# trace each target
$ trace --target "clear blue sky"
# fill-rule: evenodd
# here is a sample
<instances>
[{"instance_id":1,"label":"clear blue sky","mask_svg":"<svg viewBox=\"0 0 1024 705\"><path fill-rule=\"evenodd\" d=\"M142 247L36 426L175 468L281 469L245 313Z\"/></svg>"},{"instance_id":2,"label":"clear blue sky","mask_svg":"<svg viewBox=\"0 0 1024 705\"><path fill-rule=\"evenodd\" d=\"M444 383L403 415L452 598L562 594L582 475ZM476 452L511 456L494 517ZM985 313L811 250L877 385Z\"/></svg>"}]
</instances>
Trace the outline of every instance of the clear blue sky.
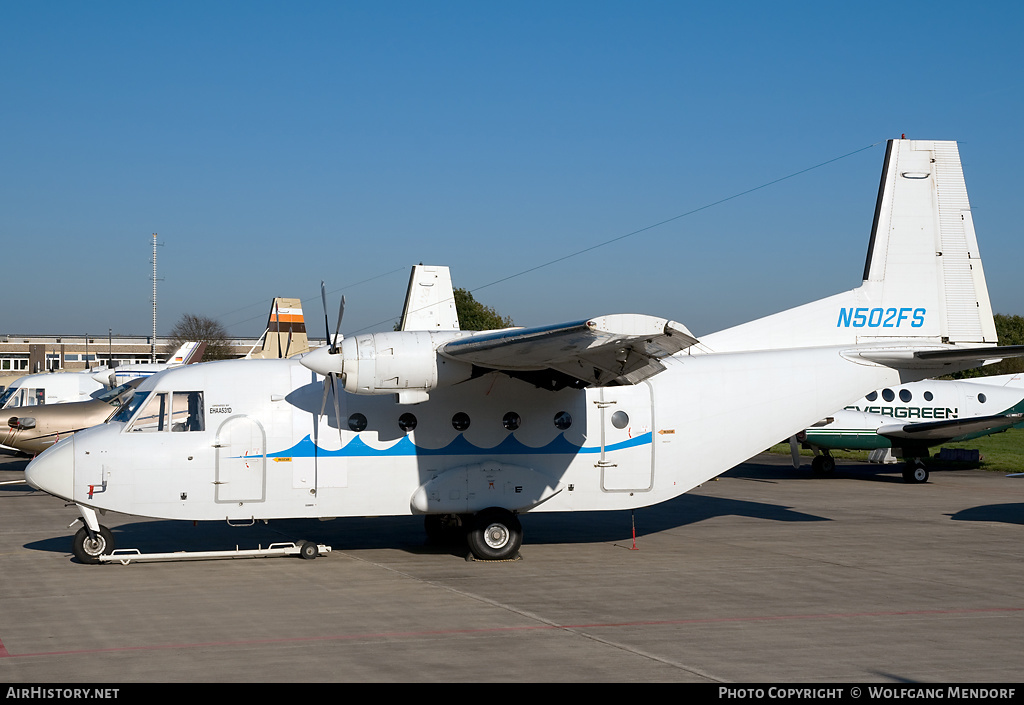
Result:
<instances>
[{"instance_id":1,"label":"clear blue sky","mask_svg":"<svg viewBox=\"0 0 1024 705\"><path fill-rule=\"evenodd\" d=\"M151 235L158 232L158 333L165 334L184 312L215 316L235 335L260 335L272 296L302 297L312 335L321 333L320 280L328 284L332 326L340 293L348 295L344 330L387 329L401 308L409 267L416 262L451 265L455 283L524 326L619 312L642 312L679 320L699 335L859 285L886 138L958 139L994 310L1024 315L1022 204L1024 6L1015 3L457 2L6 2L0 5L0 221L4 263L2 333L148 333L151 329ZM488 284L873 144L871 148L794 178L498 284Z\"/></svg>"}]
</instances>

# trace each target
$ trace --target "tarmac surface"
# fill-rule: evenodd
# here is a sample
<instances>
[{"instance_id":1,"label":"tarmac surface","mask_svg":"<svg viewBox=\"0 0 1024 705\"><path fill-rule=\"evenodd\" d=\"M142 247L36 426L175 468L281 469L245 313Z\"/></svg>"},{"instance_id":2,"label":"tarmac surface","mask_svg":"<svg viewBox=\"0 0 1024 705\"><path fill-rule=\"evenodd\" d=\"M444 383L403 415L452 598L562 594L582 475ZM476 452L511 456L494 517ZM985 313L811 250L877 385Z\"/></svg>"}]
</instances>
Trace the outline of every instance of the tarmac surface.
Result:
<instances>
[{"instance_id":1,"label":"tarmac surface","mask_svg":"<svg viewBox=\"0 0 1024 705\"><path fill-rule=\"evenodd\" d=\"M326 522L284 521L244 528L106 515L118 547L155 551L234 549L307 538L332 546L331 553L310 561L292 557L81 565L70 554L75 509L26 485L0 485L0 683L48 684L328 682L514 683L677 682L710 683L1014 683L1020 680L1024 622L1024 480L982 470L933 471L927 485L904 484L897 468L842 461L833 476L822 478L791 467L788 456L761 455L675 500L634 512L523 515L524 539L520 560L497 563L467 561L465 547L427 545L420 518L340 519ZM26 460L0 455L0 482L21 479Z\"/></svg>"}]
</instances>

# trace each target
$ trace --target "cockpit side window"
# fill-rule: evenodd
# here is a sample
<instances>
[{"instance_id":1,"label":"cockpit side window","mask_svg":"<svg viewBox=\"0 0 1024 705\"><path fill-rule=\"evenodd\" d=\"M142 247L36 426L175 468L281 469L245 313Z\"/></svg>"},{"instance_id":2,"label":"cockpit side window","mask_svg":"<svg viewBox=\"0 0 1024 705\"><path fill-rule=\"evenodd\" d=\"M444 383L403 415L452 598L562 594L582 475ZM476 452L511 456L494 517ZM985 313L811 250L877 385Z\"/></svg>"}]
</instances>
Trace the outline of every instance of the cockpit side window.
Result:
<instances>
[{"instance_id":1,"label":"cockpit side window","mask_svg":"<svg viewBox=\"0 0 1024 705\"><path fill-rule=\"evenodd\" d=\"M129 432L161 432L165 431L178 432L205 431L205 418L202 392L196 391L151 393L132 422ZM130 406L137 406L133 402Z\"/></svg>"},{"instance_id":2,"label":"cockpit side window","mask_svg":"<svg viewBox=\"0 0 1024 705\"><path fill-rule=\"evenodd\" d=\"M203 393L198 391L190 392L173 392L173 399L171 415L171 432L205 431L205 425L203 399Z\"/></svg>"}]
</instances>

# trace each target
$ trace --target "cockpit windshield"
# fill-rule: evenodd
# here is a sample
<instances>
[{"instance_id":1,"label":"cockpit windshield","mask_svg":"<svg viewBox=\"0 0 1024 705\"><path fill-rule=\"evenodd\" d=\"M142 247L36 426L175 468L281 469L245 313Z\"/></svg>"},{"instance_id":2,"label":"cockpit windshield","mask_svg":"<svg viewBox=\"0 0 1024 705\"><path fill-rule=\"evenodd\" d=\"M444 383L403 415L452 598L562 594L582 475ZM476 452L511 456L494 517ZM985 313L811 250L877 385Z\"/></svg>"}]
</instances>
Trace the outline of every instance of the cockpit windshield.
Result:
<instances>
[{"instance_id":1,"label":"cockpit windshield","mask_svg":"<svg viewBox=\"0 0 1024 705\"><path fill-rule=\"evenodd\" d=\"M122 406L110 419L112 421L127 423L132 417L151 392L140 392L136 391L129 401Z\"/></svg>"},{"instance_id":2,"label":"cockpit windshield","mask_svg":"<svg viewBox=\"0 0 1024 705\"><path fill-rule=\"evenodd\" d=\"M118 403L118 399L123 393L132 389L133 385L129 382L106 391L96 397L99 400L112 403Z\"/></svg>"},{"instance_id":3,"label":"cockpit windshield","mask_svg":"<svg viewBox=\"0 0 1024 705\"><path fill-rule=\"evenodd\" d=\"M9 388L0 395L0 408L6 408L8 401L20 391L20 388L13 387ZM12 404L12 407L17 405L16 404Z\"/></svg>"}]
</instances>

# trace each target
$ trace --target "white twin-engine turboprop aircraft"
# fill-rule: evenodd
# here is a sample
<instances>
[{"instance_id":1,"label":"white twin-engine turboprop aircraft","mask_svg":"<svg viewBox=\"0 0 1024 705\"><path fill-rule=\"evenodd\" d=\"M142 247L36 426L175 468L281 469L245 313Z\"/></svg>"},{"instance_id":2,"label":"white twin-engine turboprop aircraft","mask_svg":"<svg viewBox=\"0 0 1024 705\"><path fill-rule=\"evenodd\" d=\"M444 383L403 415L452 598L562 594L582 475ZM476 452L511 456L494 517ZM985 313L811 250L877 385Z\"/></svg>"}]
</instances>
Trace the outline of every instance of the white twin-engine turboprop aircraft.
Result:
<instances>
[{"instance_id":1,"label":"white twin-engine turboprop aircraft","mask_svg":"<svg viewBox=\"0 0 1024 705\"><path fill-rule=\"evenodd\" d=\"M79 432L42 453L25 470L29 484L78 505L84 521L74 540L74 553L83 563L107 559L113 545L111 532L98 523L97 510L168 519L245 521L306 517L425 515L428 530L462 524L476 558L507 559L516 555L523 539L518 515L533 512L620 510L651 505L678 496L876 389L967 368L1000 356L956 142L893 140L888 144L862 287L698 340L681 324L647 315L607 315L559 325L481 332L458 331L447 268L418 267L414 272L401 331L356 335L292 359L227 361L186 366L147 379L129 404L105 424ZM734 433L738 408L749 422L741 435ZM316 545L303 543L303 555L316 555Z\"/></svg>"}]
</instances>

